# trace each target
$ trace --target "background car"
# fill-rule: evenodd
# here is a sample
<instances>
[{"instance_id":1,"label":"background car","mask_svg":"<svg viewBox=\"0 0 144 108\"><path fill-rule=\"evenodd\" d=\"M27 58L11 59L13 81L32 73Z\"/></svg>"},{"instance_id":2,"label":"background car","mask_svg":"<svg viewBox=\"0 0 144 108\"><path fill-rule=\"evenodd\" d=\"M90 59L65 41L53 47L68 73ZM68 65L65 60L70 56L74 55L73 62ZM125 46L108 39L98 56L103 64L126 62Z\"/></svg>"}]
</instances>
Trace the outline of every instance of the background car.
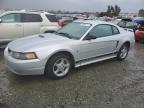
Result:
<instances>
[{"instance_id":1,"label":"background car","mask_svg":"<svg viewBox=\"0 0 144 108\"><path fill-rule=\"evenodd\" d=\"M79 21L75 21L65 26L54 33L50 33L46 34L36 35L29 37L22 38L9 43L7 47L4 52L6 63L8 68L13 72L17 74L24 75L33 75L44 74L53 79L57 79L65 77L73 67L77 67L85 65L104 60L117 57L116 58L119 60L123 60L127 57L129 49L133 46L135 42L134 35L132 32L125 31L125 30L111 23L99 21L86 20L83 20Z\"/></svg>"},{"instance_id":2,"label":"background car","mask_svg":"<svg viewBox=\"0 0 144 108\"><path fill-rule=\"evenodd\" d=\"M2 45L8 42L17 38L24 37L22 36L27 36L35 34L44 33L53 32L59 29L61 27L58 24L58 20L56 19L56 15L49 13L45 12L29 11L21 10L23 11L10 11L4 12L4 13L0 15L0 45Z\"/></svg>"},{"instance_id":3,"label":"background car","mask_svg":"<svg viewBox=\"0 0 144 108\"><path fill-rule=\"evenodd\" d=\"M135 32L135 40L138 42L144 42L144 18L140 17L133 19L133 21L139 24L138 28Z\"/></svg>"},{"instance_id":4,"label":"background car","mask_svg":"<svg viewBox=\"0 0 144 108\"><path fill-rule=\"evenodd\" d=\"M142 26L144 26L144 18L142 17L137 17L133 19L133 22L135 22L141 25Z\"/></svg>"},{"instance_id":5,"label":"background car","mask_svg":"<svg viewBox=\"0 0 144 108\"><path fill-rule=\"evenodd\" d=\"M144 42L144 27L140 27L137 31L136 29L135 36L135 40L138 42Z\"/></svg>"},{"instance_id":6,"label":"background car","mask_svg":"<svg viewBox=\"0 0 144 108\"><path fill-rule=\"evenodd\" d=\"M76 20L72 17L63 17L59 20L59 24L62 28L63 27L68 24L72 22L74 21L72 20Z\"/></svg>"},{"instance_id":7,"label":"background car","mask_svg":"<svg viewBox=\"0 0 144 108\"><path fill-rule=\"evenodd\" d=\"M131 30L135 32L138 28L139 24L135 22L130 18L122 18L124 19L120 19L122 20L118 22L117 25L125 29L127 29Z\"/></svg>"}]
</instances>

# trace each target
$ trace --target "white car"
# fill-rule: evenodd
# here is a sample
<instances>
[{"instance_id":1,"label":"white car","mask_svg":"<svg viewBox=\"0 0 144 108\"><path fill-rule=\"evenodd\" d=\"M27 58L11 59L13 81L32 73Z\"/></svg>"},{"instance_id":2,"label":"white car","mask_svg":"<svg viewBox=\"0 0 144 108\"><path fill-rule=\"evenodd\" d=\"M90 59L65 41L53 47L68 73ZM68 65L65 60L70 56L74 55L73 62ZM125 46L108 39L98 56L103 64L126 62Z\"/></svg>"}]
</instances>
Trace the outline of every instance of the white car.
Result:
<instances>
[{"instance_id":1,"label":"white car","mask_svg":"<svg viewBox=\"0 0 144 108\"><path fill-rule=\"evenodd\" d=\"M22 37L36 34L43 33L53 32L59 29L60 27L56 18L56 15L49 13L45 12L27 11L24 10L20 11L7 11L1 14L0 17L0 43L3 43L8 42L17 38L21 38Z\"/></svg>"},{"instance_id":2,"label":"white car","mask_svg":"<svg viewBox=\"0 0 144 108\"><path fill-rule=\"evenodd\" d=\"M67 75L72 67L77 67L104 60L116 57L118 60L122 60L126 58L128 54L129 49L134 45L135 41L133 32L126 31L118 26L111 23L99 21L83 20L81 21L76 21L65 26L54 33L52 33L36 35L29 37L22 38L9 43L4 53L7 66L11 71L17 74L24 75L37 75L44 74L49 76L49 77L54 79L61 78Z\"/></svg>"}]
</instances>

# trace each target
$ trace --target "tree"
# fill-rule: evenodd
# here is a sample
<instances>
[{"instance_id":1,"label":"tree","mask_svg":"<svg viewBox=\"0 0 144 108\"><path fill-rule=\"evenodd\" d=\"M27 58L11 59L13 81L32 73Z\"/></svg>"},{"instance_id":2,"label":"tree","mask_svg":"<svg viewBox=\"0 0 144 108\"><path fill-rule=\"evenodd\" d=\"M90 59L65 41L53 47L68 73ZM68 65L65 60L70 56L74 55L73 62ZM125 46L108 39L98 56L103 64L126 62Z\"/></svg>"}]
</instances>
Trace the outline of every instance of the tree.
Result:
<instances>
[{"instance_id":1,"label":"tree","mask_svg":"<svg viewBox=\"0 0 144 108\"><path fill-rule=\"evenodd\" d=\"M140 9L138 14L139 14L140 17L144 17L144 9Z\"/></svg>"},{"instance_id":2,"label":"tree","mask_svg":"<svg viewBox=\"0 0 144 108\"><path fill-rule=\"evenodd\" d=\"M110 14L111 12L111 7L112 6L108 5L107 13Z\"/></svg>"},{"instance_id":3,"label":"tree","mask_svg":"<svg viewBox=\"0 0 144 108\"><path fill-rule=\"evenodd\" d=\"M121 10L119 6L117 5L114 6L110 5L112 6L108 5L107 12L107 16L111 17L116 16L118 16Z\"/></svg>"},{"instance_id":4,"label":"tree","mask_svg":"<svg viewBox=\"0 0 144 108\"><path fill-rule=\"evenodd\" d=\"M98 16L99 17L108 16L107 13L108 12L100 12Z\"/></svg>"},{"instance_id":5,"label":"tree","mask_svg":"<svg viewBox=\"0 0 144 108\"><path fill-rule=\"evenodd\" d=\"M111 15L114 16L115 10L113 6L111 4Z\"/></svg>"},{"instance_id":6,"label":"tree","mask_svg":"<svg viewBox=\"0 0 144 108\"><path fill-rule=\"evenodd\" d=\"M117 5L115 5L115 9L114 16L118 16L121 10L119 6Z\"/></svg>"}]
</instances>

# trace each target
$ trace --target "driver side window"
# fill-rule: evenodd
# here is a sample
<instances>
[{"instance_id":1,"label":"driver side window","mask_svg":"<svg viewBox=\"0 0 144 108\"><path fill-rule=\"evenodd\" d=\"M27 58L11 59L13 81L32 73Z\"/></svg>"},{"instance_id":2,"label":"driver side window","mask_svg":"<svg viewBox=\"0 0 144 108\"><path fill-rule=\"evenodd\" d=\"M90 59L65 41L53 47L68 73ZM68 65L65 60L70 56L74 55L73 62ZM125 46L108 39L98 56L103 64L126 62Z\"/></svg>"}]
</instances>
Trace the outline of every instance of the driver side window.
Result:
<instances>
[{"instance_id":1,"label":"driver side window","mask_svg":"<svg viewBox=\"0 0 144 108\"><path fill-rule=\"evenodd\" d=\"M100 24L102 25L98 25L93 28L89 33L89 36L92 36L94 38L98 38L102 37L111 36L112 34L112 30L111 25L105 24Z\"/></svg>"}]
</instances>

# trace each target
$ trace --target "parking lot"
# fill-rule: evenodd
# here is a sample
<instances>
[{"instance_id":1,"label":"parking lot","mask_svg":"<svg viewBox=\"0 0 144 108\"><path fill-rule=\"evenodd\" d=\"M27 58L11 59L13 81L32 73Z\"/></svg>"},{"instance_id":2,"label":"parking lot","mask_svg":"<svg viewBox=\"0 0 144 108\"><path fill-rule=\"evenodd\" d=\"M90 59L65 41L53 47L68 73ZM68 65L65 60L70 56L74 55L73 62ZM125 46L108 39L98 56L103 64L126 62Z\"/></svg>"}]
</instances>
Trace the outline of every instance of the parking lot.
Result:
<instances>
[{"instance_id":1,"label":"parking lot","mask_svg":"<svg viewBox=\"0 0 144 108\"><path fill-rule=\"evenodd\" d=\"M72 71L68 76L63 79L59 80L51 80L43 76L18 76L11 73L7 70L4 64L3 51L0 52L0 108L144 108L144 44L136 44L134 48L130 51L127 59L123 61L119 62L114 59L101 62L78 68Z\"/></svg>"}]
</instances>

